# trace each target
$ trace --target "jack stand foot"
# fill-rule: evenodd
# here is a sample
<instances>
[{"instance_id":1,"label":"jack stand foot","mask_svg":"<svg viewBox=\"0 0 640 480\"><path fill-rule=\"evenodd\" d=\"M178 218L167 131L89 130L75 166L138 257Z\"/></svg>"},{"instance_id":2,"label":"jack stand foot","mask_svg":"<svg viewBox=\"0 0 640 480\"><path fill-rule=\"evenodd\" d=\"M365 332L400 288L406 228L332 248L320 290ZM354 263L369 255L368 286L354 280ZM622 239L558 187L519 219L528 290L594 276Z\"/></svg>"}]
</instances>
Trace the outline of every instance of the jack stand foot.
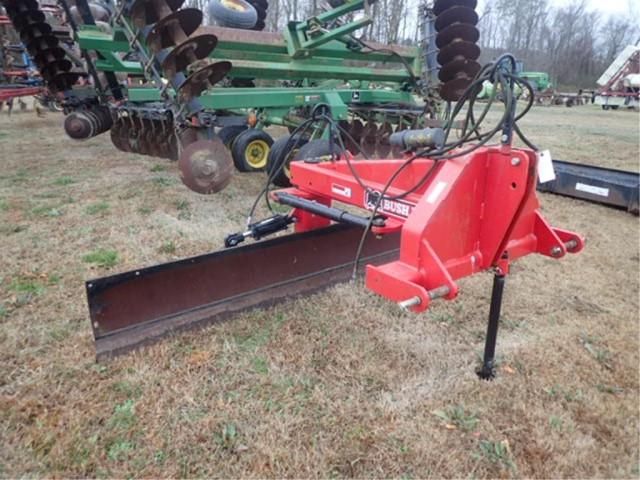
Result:
<instances>
[{"instance_id":1,"label":"jack stand foot","mask_svg":"<svg viewBox=\"0 0 640 480\"><path fill-rule=\"evenodd\" d=\"M505 275L501 273L496 273L494 277L488 324L485 345L483 363L482 367L477 372L479 378L486 380L492 380L495 376L495 370L494 366L495 358L495 350L499 323L502 299L505 280Z\"/></svg>"},{"instance_id":2,"label":"jack stand foot","mask_svg":"<svg viewBox=\"0 0 640 480\"><path fill-rule=\"evenodd\" d=\"M490 381L494 379L495 377L495 370L493 366L489 366L483 365L481 368L476 371L476 373L480 379Z\"/></svg>"}]
</instances>

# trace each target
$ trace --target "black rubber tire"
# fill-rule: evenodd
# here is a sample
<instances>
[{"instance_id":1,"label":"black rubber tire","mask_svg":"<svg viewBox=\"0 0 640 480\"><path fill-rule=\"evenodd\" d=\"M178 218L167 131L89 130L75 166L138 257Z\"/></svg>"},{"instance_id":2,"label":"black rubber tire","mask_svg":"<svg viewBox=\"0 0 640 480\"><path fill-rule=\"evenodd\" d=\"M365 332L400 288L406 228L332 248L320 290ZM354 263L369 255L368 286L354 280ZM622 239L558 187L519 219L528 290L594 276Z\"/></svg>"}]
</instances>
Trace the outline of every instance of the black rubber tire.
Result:
<instances>
[{"instance_id":1,"label":"black rubber tire","mask_svg":"<svg viewBox=\"0 0 640 480\"><path fill-rule=\"evenodd\" d=\"M256 24L252 29L252 30L257 31L263 31L266 26L265 21L262 19L258 19L257 23Z\"/></svg>"},{"instance_id":2,"label":"black rubber tire","mask_svg":"<svg viewBox=\"0 0 640 480\"><path fill-rule=\"evenodd\" d=\"M256 129L248 129L237 136L234 141L231 150L233 161L237 169L241 172L252 172L261 171L266 170L273 141L272 137L262 130ZM257 152L258 155L252 159L251 154Z\"/></svg>"},{"instance_id":3,"label":"black rubber tire","mask_svg":"<svg viewBox=\"0 0 640 480\"><path fill-rule=\"evenodd\" d=\"M346 4L345 0L328 0L329 5L333 8L336 8L343 5L345 2Z\"/></svg>"},{"instance_id":4,"label":"black rubber tire","mask_svg":"<svg viewBox=\"0 0 640 480\"><path fill-rule=\"evenodd\" d=\"M268 1L266 0L246 0L252 5L257 8L260 8L266 11L268 8Z\"/></svg>"},{"instance_id":5,"label":"black rubber tire","mask_svg":"<svg viewBox=\"0 0 640 480\"><path fill-rule=\"evenodd\" d=\"M258 20L255 27L254 25L254 29L255 28L257 27L259 22L261 21L264 23L265 18L266 20L267 13L266 9L264 9L260 7L254 6L254 8L256 8Z\"/></svg>"},{"instance_id":6,"label":"black rubber tire","mask_svg":"<svg viewBox=\"0 0 640 480\"><path fill-rule=\"evenodd\" d=\"M311 159L330 156L332 152L330 143L328 139L316 139L306 144L300 148L299 152L295 155L294 160L309 160ZM333 153L338 154L342 153L340 146L334 142L333 149L334 147Z\"/></svg>"},{"instance_id":7,"label":"black rubber tire","mask_svg":"<svg viewBox=\"0 0 640 480\"><path fill-rule=\"evenodd\" d=\"M233 28L246 29L251 29L255 26L258 19L257 12L255 8L250 3L245 0L211 0L209 4L209 14L220 26ZM223 5L222 1L227 2L231 2L238 6L240 10L236 10Z\"/></svg>"},{"instance_id":8,"label":"black rubber tire","mask_svg":"<svg viewBox=\"0 0 640 480\"><path fill-rule=\"evenodd\" d=\"M297 139L292 139L290 144L291 135L284 135L274 141L271 147L267 165L267 170L270 177L275 170L279 169L278 173L271 180L274 185L281 187L287 187L291 186L290 179L286 172L287 169L279 167L283 161L287 164L297 155L296 151L285 152L286 147L292 148L296 146L296 150L301 148L308 143L308 139L298 137L300 136L296 135Z\"/></svg>"},{"instance_id":9,"label":"black rubber tire","mask_svg":"<svg viewBox=\"0 0 640 480\"><path fill-rule=\"evenodd\" d=\"M218 133L218 136L229 150L231 150L233 143L238 135L247 130L248 126L244 125L235 125L221 128Z\"/></svg>"}]
</instances>

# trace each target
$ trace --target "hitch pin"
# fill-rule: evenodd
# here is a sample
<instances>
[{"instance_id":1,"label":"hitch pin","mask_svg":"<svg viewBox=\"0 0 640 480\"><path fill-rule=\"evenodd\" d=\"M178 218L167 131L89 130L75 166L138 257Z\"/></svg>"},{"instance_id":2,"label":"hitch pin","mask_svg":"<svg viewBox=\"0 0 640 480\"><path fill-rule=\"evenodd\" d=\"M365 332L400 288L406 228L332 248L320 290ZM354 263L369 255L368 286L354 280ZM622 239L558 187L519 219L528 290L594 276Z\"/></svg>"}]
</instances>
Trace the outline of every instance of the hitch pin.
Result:
<instances>
[{"instance_id":1,"label":"hitch pin","mask_svg":"<svg viewBox=\"0 0 640 480\"><path fill-rule=\"evenodd\" d=\"M450 290L449 286L444 285L428 291L429 300L432 300L443 297L449 294ZM421 301L422 301L420 296L415 296L410 298L403 301L398 302L399 307L404 310L408 310L412 307L420 305Z\"/></svg>"},{"instance_id":2,"label":"hitch pin","mask_svg":"<svg viewBox=\"0 0 640 480\"><path fill-rule=\"evenodd\" d=\"M578 245L578 244L577 240L573 239L570 240L564 243L565 247L568 251L575 249Z\"/></svg>"}]
</instances>

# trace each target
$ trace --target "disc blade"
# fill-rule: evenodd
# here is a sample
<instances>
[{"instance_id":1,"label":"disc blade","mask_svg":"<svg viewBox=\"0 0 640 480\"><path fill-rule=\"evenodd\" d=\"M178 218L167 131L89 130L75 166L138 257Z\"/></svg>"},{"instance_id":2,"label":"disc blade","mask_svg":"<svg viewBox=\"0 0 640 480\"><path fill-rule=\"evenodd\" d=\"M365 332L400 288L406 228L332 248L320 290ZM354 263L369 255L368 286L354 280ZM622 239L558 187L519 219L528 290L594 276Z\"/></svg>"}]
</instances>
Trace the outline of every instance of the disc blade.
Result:
<instances>
[{"instance_id":1,"label":"disc blade","mask_svg":"<svg viewBox=\"0 0 640 480\"><path fill-rule=\"evenodd\" d=\"M141 0L135 0L132 5L129 11L129 16L136 27L141 28L155 23L161 19L161 13L158 7L158 0ZM164 7L172 12L180 8L184 2L184 0L159 0L160 1L164 2Z\"/></svg>"},{"instance_id":2,"label":"disc blade","mask_svg":"<svg viewBox=\"0 0 640 480\"><path fill-rule=\"evenodd\" d=\"M463 23L456 23L445 28L436 35L436 46L441 49L456 41L460 41L477 42L480 36L479 31L474 25Z\"/></svg>"},{"instance_id":3,"label":"disc blade","mask_svg":"<svg viewBox=\"0 0 640 480\"><path fill-rule=\"evenodd\" d=\"M84 76L83 74L76 72L63 72L55 74L51 79L47 80L47 84L49 88L53 91L62 91L70 89L78 80Z\"/></svg>"},{"instance_id":4,"label":"disc blade","mask_svg":"<svg viewBox=\"0 0 640 480\"><path fill-rule=\"evenodd\" d=\"M194 33L201 24L203 19L203 14L201 10L194 8L185 8L174 12L156 23L149 32L146 38L146 43L152 53L156 53L163 49L175 46L176 42L173 33L173 29L180 29L183 35L187 37Z\"/></svg>"},{"instance_id":5,"label":"disc blade","mask_svg":"<svg viewBox=\"0 0 640 480\"><path fill-rule=\"evenodd\" d=\"M454 60L441 68L438 74L439 81L447 82L457 77L463 76L468 78L472 78L477 74L481 67L477 61L469 60Z\"/></svg>"},{"instance_id":6,"label":"disc blade","mask_svg":"<svg viewBox=\"0 0 640 480\"><path fill-rule=\"evenodd\" d=\"M464 92L467 88L472 82L472 78L463 77L459 77L443 84L440 88L440 95L444 100L449 101L456 101L460 99Z\"/></svg>"},{"instance_id":7,"label":"disc blade","mask_svg":"<svg viewBox=\"0 0 640 480\"><path fill-rule=\"evenodd\" d=\"M27 44L27 49L32 56L34 56L40 51L46 49L55 47L59 45L59 41L56 36L50 35L46 35L33 40Z\"/></svg>"},{"instance_id":8,"label":"disc blade","mask_svg":"<svg viewBox=\"0 0 640 480\"><path fill-rule=\"evenodd\" d=\"M479 58L481 52L479 46L474 43L465 41L459 41L442 48L438 54L437 60L440 65L444 65L451 61L459 59L476 60Z\"/></svg>"},{"instance_id":9,"label":"disc blade","mask_svg":"<svg viewBox=\"0 0 640 480\"><path fill-rule=\"evenodd\" d=\"M192 143L183 150L178 161L182 182L193 191L203 194L211 194L220 191L226 187L231 180L233 173L233 163L230 153L220 139L216 137L213 139L199 140Z\"/></svg>"},{"instance_id":10,"label":"disc blade","mask_svg":"<svg viewBox=\"0 0 640 480\"><path fill-rule=\"evenodd\" d=\"M190 38L173 49L162 62L162 67L166 76L170 78L174 76L177 72L184 71L192 62L208 57L213 51L217 44L217 36L210 34L204 34Z\"/></svg>"},{"instance_id":11,"label":"disc blade","mask_svg":"<svg viewBox=\"0 0 640 480\"><path fill-rule=\"evenodd\" d=\"M186 101L198 96L205 91L223 79L232 67L231 62L226 61L222 61L211 64L192 73L182 84L179 88L179 92L182 98Z\"/></svg>"},{"instance_id":12,"label":"disc blade","mask_svg":"<svg viewBox=\"0 0 640 480\"><path fill-rule=\"evenodd\" d=\"M46 23L35 23L27 26L20 30L20 37L23 43L27 44L34 40L44 36L48 36L52 34L52 30L51 26Z\"/></svg>"},{"instance_id":13,"label":"disc blade","mask_svg":"<svg viewBox=\"0 0 640 480\"><path fill-rule=\"evenodd\" d=\"M477 6L477 0L436 0L434 4L433 11L436 16L439 15L448 9L454 6L464 6L473 9Z\"/></svg>"},{"instance_id":14,"label":"disc blade","mask_svg":"<svg viewBox=\"0 0 640 480\"><path fill-rule=\"evenodd\" d=\"M376 153L379 158L387 158L391 151L391 147L390 143L389 138L393 131L391 124L387 122L385 122L378 131L377 136Z\"/></svg>"},{"instance_id":15,"label":"disc blade","mask_svg":"<svg viewBox=\"0 0 640 480\"><path fill-rule=\"evenodd\" d=\"M448 9L436 18L435 25L436 31L440 32L445 28L456 23L460 23L476 25L478 21L478 15L473 9L462 6L455 6Z\"/></svg>"}]
</instances>

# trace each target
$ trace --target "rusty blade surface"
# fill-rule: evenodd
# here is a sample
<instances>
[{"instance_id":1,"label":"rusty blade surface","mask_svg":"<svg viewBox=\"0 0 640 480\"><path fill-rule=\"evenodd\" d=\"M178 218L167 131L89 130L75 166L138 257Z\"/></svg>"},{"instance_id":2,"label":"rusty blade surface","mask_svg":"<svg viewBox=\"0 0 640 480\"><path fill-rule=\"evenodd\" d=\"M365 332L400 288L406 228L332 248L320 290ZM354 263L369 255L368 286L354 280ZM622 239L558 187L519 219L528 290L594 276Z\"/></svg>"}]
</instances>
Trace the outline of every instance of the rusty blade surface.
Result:
<instances>
[{"instance_id":1,"label":"rusty blade surface","mask_svg":"<svg viewBox=\"0 0 640 480\"><path fill-rule=\"evenodd\" d=\"M360 228L342 225L334 225L324 229L281 237L236 248L225 250L88 281L86 285L90 315L98 359L123 353L138 346L151 343L171 332L198 327L227 318L247 309L271 305L302 294L306 294L350 279L354 257L362 232ZM369 236L364 248L360 263L377 265L397 259L399 250L399 234L388 234L379 239Z\"/></svg>"}]
</instances>

